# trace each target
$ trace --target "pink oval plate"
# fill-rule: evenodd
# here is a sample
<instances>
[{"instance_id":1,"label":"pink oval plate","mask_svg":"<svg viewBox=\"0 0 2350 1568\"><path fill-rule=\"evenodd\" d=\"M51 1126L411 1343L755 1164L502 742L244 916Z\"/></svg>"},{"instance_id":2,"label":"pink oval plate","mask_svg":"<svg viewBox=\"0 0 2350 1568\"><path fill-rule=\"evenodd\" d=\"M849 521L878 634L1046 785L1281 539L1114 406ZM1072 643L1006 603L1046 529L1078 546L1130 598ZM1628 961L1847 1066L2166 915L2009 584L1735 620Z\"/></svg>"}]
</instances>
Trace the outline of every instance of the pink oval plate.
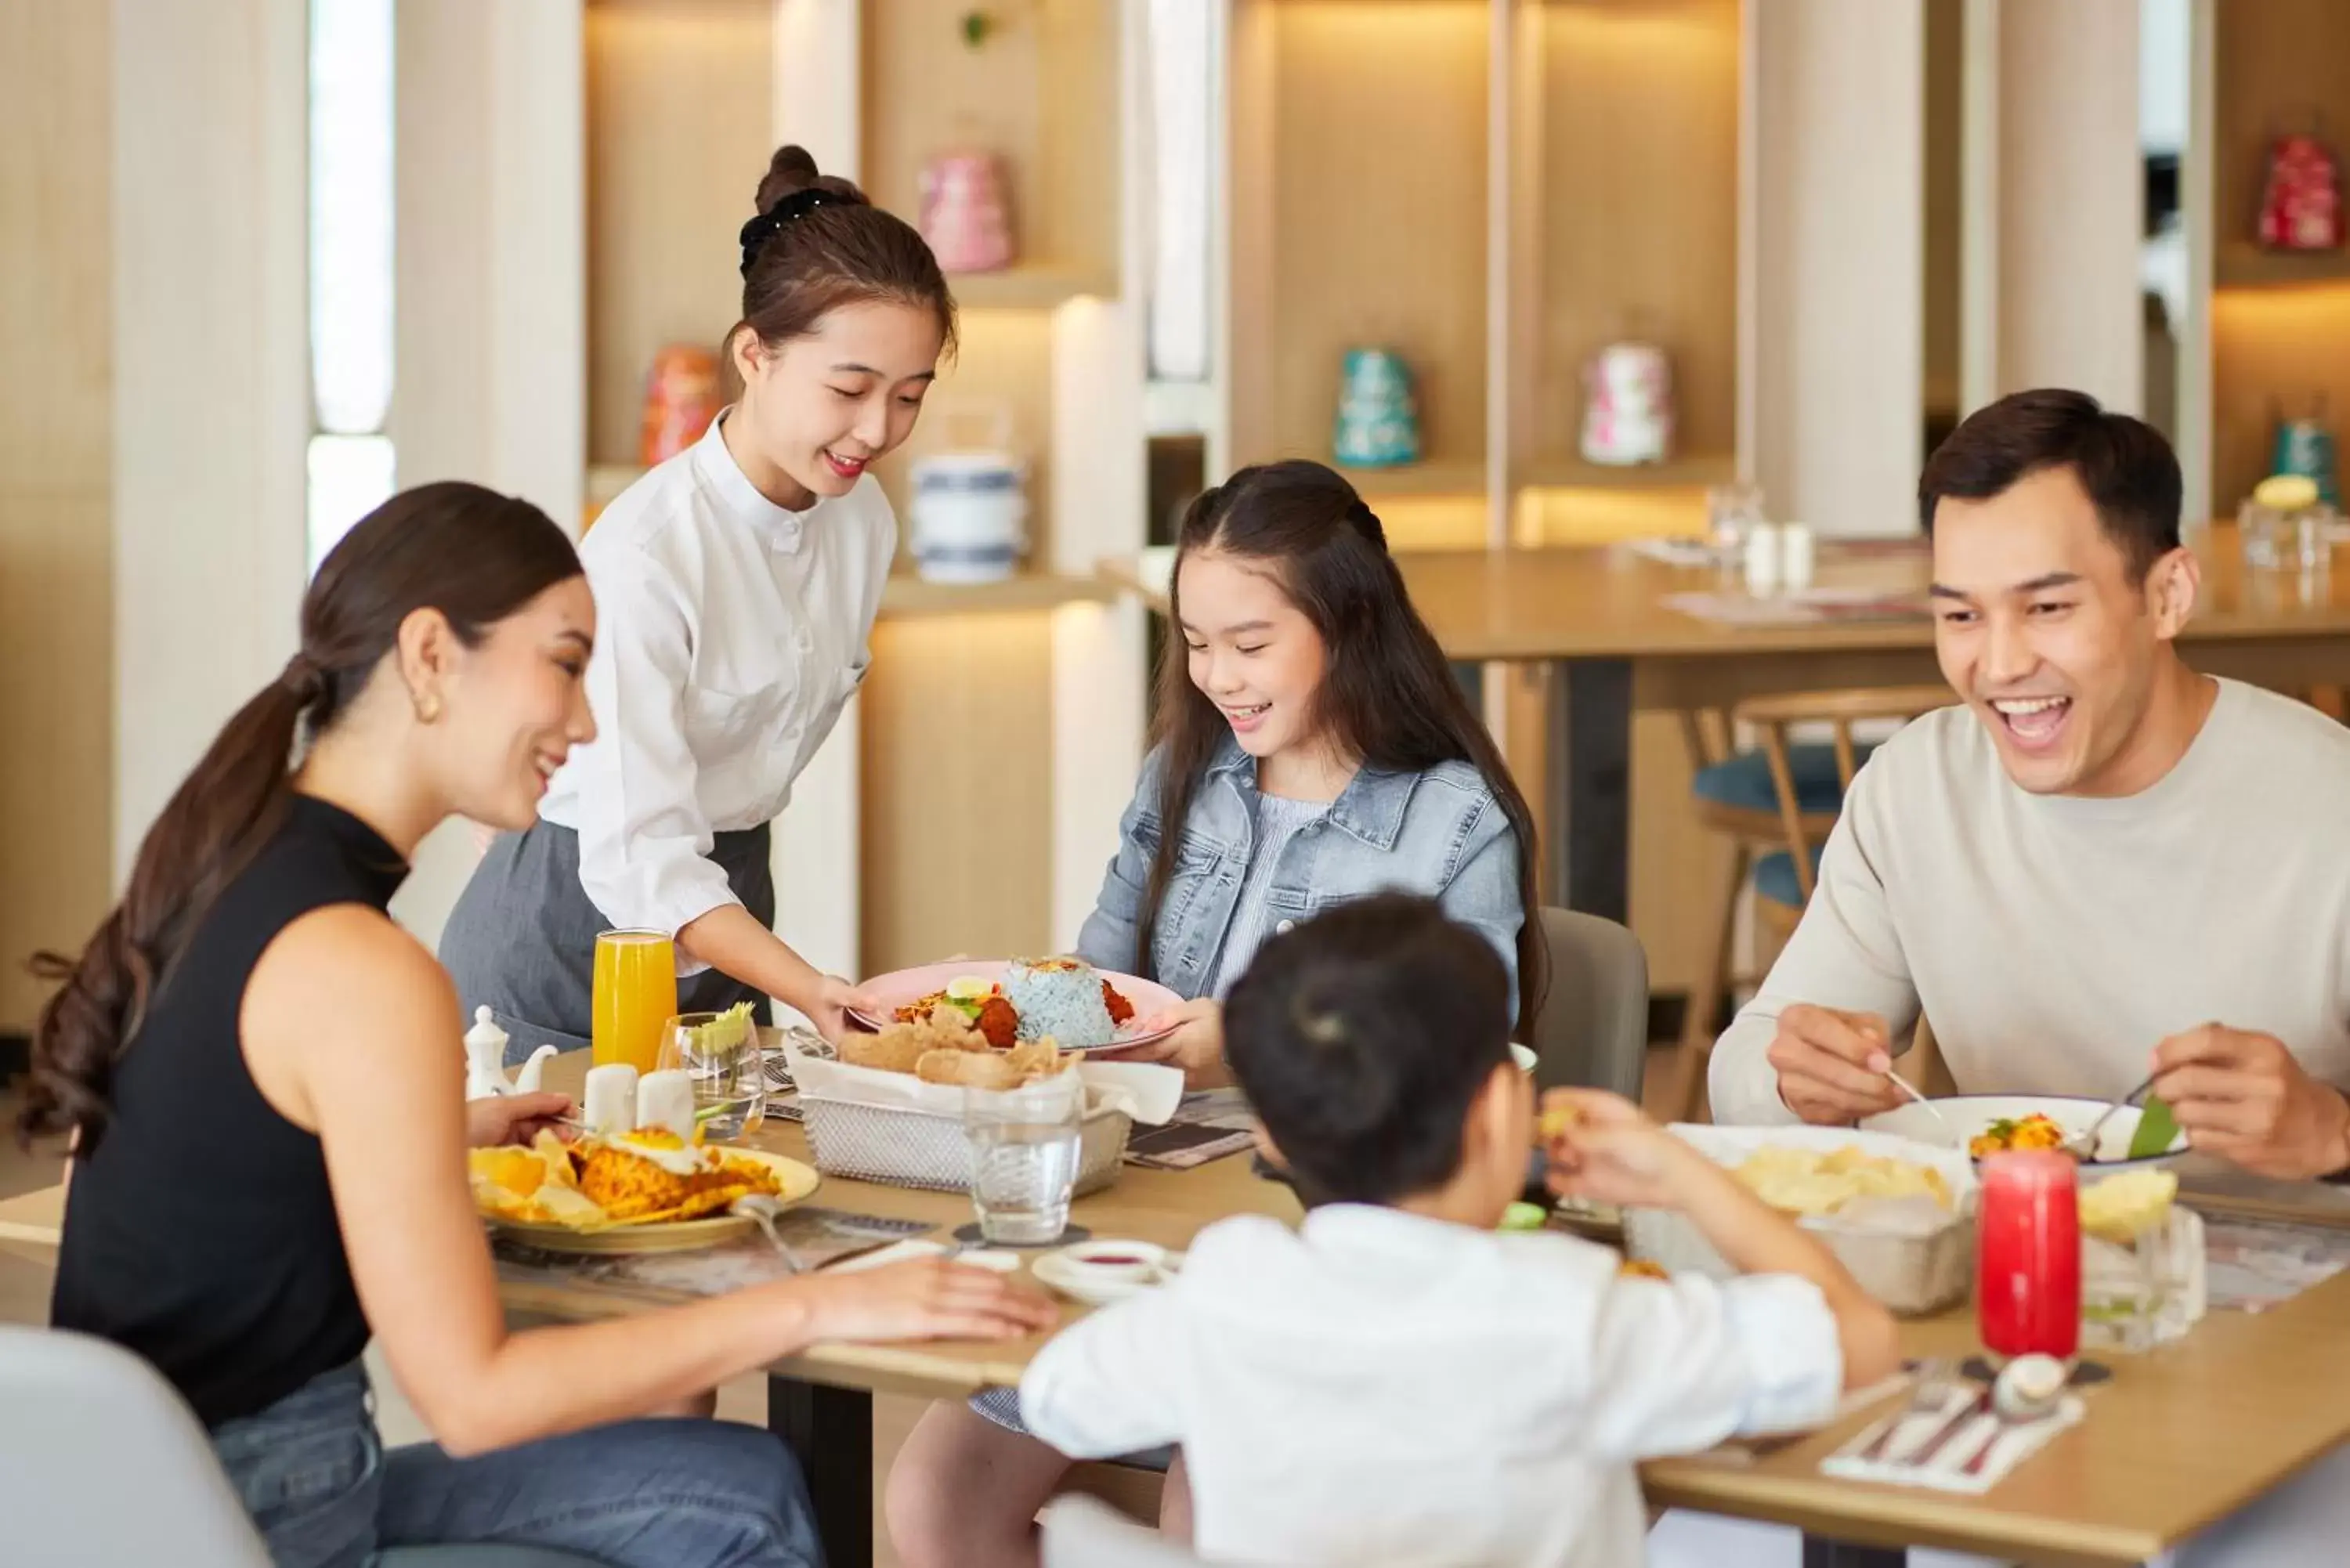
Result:
<instances>
[{"instance_id":1,"label":"pink oval plate","mask_svg":"<svg viewBox=\"0 0 2350 1568\"><path fill-rule=\"evenodd\" d=\"M851 1009L848 1017L868 1030L878 1031L891 1021L897 1009L942 990L956 978L972 977L999 984L1011 961L999 959L977 959L934 963L879 975L861 982L859 989L874 995L884 1010L879 1019ZM1111 971L1097 971L1135 1007L1135 1019L1146 1019L1180 1006L1182 1001L1175 992L1155 982ZM1174 1031L1132 1032L1131 1024L1107 1045L1089 1048L1094 1051L1119 1050L1161 1039Z\"/></svg>"}]
</instances>

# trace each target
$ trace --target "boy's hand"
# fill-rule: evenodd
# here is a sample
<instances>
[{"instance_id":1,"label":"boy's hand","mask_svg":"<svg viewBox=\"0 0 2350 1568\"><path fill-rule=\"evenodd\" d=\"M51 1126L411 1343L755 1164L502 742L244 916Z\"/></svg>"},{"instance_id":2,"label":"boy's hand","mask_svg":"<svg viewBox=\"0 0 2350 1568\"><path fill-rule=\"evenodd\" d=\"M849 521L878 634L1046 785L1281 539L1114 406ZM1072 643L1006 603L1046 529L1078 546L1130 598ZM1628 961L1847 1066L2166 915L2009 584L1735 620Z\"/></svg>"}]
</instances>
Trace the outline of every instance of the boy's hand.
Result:
<instances>
[{"instance_id":1,"label":"boy's hand","mask_svg":"<svg viewBox=\"0 0 2350 1568\"><path fill-rule=\"evenodd\" d=\"M1692 1164L1704 1165L1703 1156L1645 1116L1636 1106L1617 1096L1598 1090L1558 1089L1544 1094L1540 1124L1548 1159L1547 1185L1554 1193L1623 1207L1677 1208Z\"/></svg>"}]
</instances>

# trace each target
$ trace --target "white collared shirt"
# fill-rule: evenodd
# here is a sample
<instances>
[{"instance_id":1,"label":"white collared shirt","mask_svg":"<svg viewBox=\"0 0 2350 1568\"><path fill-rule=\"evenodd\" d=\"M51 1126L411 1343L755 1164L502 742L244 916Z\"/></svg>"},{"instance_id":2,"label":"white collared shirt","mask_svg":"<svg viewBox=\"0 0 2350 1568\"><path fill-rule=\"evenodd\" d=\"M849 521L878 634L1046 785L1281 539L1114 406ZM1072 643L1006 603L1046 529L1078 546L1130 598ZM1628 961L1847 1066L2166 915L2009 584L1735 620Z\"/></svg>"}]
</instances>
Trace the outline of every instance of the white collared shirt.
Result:
<instances>
[{"instance_id":1,"label":"white collared shirt","mask_svg":"<svg viewBox=\"0 0 2350 1568\"><path fill-rule=\"evenodd\" d=\"M795 514L765 499L742 472L721 439L721 418L693 447L652 470L603 511L579 549L598 606L598 634L586 683L599 737L574 752L541 802L541 816L578 832L582 887L602 915L617 926L676 931L710 910L737 900L710 854L713 833L753 828L775 818L870 663L869 636L897 543L896 518L869 473L847 495ZM681 973L704 968L681 959Z\"/></svg>"},{"instance_id":2,"label":"white collared shirt","mask_svg":"<svg viewBox=\"0 0 2350 1568\"><path fill-rule=\"evenodd\" d=\"M1228 1219L1200 1233L1176 1282L1095 1314L1056 1337L1033 1360L1021 1388L1022 1416L1035 1437L1076 1458L1103 1458L1171 1442L1182 1444L1193 1495L1197 1549L1211 1561L1401 1568L1607 1568L1642 1563L1645 1518L1634 1465L1642 1457L1702 1449L1737 1433L1808 1427L1833 1413L1843 1380L1837 1326L1815 1286L1796 1278L1619 1278L1616 1253L1561 1234L1493 1234L1387 1209L1342 1204L1314 1210L1299 1233L1260 1215Z\"/></svg>"}]
</instances>

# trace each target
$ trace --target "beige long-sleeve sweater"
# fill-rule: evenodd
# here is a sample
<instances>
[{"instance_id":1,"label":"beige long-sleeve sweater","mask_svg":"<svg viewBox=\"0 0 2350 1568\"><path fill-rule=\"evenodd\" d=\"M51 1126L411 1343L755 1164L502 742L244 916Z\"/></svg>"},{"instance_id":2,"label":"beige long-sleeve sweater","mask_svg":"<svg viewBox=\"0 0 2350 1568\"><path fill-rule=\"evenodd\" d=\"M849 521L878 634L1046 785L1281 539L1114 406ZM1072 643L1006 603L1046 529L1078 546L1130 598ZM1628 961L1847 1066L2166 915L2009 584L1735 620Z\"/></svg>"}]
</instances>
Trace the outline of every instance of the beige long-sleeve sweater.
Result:
<instances>
[{"instance_id":1,"label":"beige long-sleeve sweater","mask_svg":"<svg viewBox=\"0 0 2350 1568\"><path fill-rule=\"evenodd\" d=\"M2011 784L1979 719L1960 706L1921 717L1877 750L1856 778L1843 815L1823 852L1817 892L1756 999L1740 1013L1713 1053L1710 1082L1715 1118L1727 1124L1792 1121L1766 1057L1780 1010L1799 1002L1881 1014L1902 1041L1922 1008L1960 1092L2120 1096L2144 1077L2158 1041L2206 1022L2274 1033L2317 1078L2350 1085L2350 732L2298 701L2226 680L2186 756L2148 790L2117 800L2032 795Z\"/></svg>"}]
</instances>

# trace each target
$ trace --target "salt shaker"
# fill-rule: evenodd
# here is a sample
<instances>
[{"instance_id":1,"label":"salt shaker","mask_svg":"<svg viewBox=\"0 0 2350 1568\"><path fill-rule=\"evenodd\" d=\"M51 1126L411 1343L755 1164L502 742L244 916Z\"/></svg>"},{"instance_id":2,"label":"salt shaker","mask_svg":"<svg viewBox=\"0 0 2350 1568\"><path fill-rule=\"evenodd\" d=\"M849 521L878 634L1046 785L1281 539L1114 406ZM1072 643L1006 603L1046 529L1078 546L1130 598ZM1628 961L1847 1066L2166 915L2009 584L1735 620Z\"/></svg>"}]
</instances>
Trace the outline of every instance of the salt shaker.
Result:
<instances>
[{"instance_id":1,"label":"salt shaker","mask_svg":"<svg viewBox=\"0 0 2350 1568\"><path fill-rule=\"evenodd\" d=\"M1744 566L1746 585L1750 592L1759 597L1774 593L1780 581L1782 558L1780 529L1776 525L1757 522L1748 532L1744 548Z\"/></svg>"},{"instance_id":2,"label":"salt shaker","mask_svg":"<svg viewBox=\"0 0 2350 1568\"><path fill-rule=\"evenodd\" d=\"M1814 554L1813 535L1806 525L1797 523L1780 524L1780 576L1788 587L1799 589L1808 586L1813 571Z\"/></svg>"},{"instance_id":3,"label":"salt shaker","mask_svg":"<svg viewBox=\"0 0 2350 1568\"><path fill-rule=\"evenodd\" d=\"M583 1121L590 1131L607 1137L629 1132L636 1126L639 1074L631 1064L619 1063L592 1067L587 1075L584 1094Z\"/></svg>"},{"instance_id":4,"label":"salt shaker","mask_svg":"<svg viewBox=\"0 0 2350 1568\"><path fill-rule=\"evenodd\" d=\"M645 1075L637 1084L636 1126L639 1130L663 1127L689 1143L692 1141L697 1128L695 1098L691 1076L683 1069L667 1069Z\"/></svg>"}]
</instances>

